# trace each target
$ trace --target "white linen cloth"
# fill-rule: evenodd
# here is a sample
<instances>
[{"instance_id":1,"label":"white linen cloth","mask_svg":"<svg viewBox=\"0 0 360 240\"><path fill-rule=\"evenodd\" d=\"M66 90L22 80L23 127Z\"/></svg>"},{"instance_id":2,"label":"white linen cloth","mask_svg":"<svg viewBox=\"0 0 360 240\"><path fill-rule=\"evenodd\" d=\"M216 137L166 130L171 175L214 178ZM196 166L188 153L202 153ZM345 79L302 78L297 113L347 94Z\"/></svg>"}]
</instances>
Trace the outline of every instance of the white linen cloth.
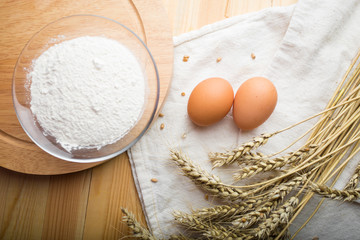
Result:
<instances>
[{"instance_id":1,"label":"white linen cloth","mask_svg":"<svg viewBox=\"0 0 360 240\"><path fill-rule=\"evenodd\" d=\"M212 151L226 151L262 133L269 133L282 129L323 110L360 46L360 2L356 0L340 1L335 0L321 1L300 0L295 6L272 8L227 19L174 38L174 71L170 91L162 110L164 117L159 117L153 126L129 152L136 184L149 225L159 239L178 231L172 215L173 210L187 211L211 205L211 199L205 201L203 192L181 173L169 159L169 149L178 147L195 162L210 172L219 175L224 182L231 183L232 168L221 168L213 170L207 154ZM187 115L187 101L192 90L201 81L210 77L221 77L228 80L236 92L241 83L253 76L265 76L275 84L278 92L278 103L272 115L263 125L252 131L241 132L232 121L231 111L220 123L207 127L198 127L191 122ZM343 203L326 200L316 215L298 235L296 239L311 239L317 235L321 239L360 239L360 206L356 203ZM274 152L286 146L312 126L316 120L312 120L276 136L260 149L263 153ZM306 207L291 227L291 233L295 232L305 221L316 205L318 199L314 198ZM340 188L346 183L359 159L354 158L342 175L335 187ZM183 62L183 55L189 55L188 62ZM158 179L157 183L151 182L152 177ZM255 53L256 59L251 59L251 53ZM165 129L159 129L163 122ZM215 61L219 57L223 59L219 62ZM180 96L183 91L186 95Z\"/></svg>"}]
</instances>

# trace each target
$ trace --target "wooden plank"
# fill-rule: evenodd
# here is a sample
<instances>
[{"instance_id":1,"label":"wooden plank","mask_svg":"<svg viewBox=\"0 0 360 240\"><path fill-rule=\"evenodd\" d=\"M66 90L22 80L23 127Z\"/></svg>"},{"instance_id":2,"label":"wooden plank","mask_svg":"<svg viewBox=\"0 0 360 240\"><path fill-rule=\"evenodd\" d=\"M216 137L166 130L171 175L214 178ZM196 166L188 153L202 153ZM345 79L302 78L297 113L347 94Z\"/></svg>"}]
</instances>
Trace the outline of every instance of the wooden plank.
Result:
<instances>
[{"instance_id":1,"label":"wooden plank","mask_svg":"<svg viewBox=\"0 0 360 240\"><path fill-rule=\"evenodd\" d=\"M57 176L51 176L50 179L49 190L47 196L46 210L43 223L44 223L42 237L43 240L50 239L54 240L69 239L82 239L86 212L92 170L86 170L79 173L75 173Z\"/></svg>"},{"instance_id":2,"label":"wooden plank","mask_svg":"<svg viewBox=\"0 0 360 240\"><path fill-rule=\"evenodd\" d=\"M287 6L296 3L298 0L163 0L164 5L168 13L171 24L172 22L173 34L175 36L190 31L198 29L203 26L218 21L225 19L225 18L256 11L273 6Z\"/></svg>"},{"instance_id":3,"label":"wooden plank","mask_svg":"<svg viewBox=\"0 0 360 240\"><path fill-rule=\"evenodd\" d=\"M294 4L298 2L298 0L273 0L272 2L272 6L276 7L277 6L288 6Z\"/></svg>"},{"instance_id":4,"label":"wooden plank","mask_svg":"<svg viewBox=\"0 0 360 240\"><path fill-rule=\"evenodd\" d=\"M141 223L145 225L145 221L141 206L135 187L132 175L129 161L127 156L123 154L113 160L93 169L93 173L91 187L88 204L84 233L84 240L91 239L119 239L129 234L129 230L126 225L122 221L121 207L125 207L135 215Z\"/></svg>"},{"instance_id":5,"label":"wooden plank","mask_svg":"<svg viewBox=\"0 0 360 240\"><path fill-rule=\"evenodd\" d=\"M92 169L78 173L55 176L43 176L27 175L10 171L6 169L0 168L0 239L81 239L83 234L84 225L91 174Z\"/></svg>"},{"instance_id":6,"label":"wooden plank","mask_svg":"<svg viewBox=\"0 0 360 240\"><path fill-rule=\"evenodd\" d=\"M26 175L24 174L12 172L4 169L0 169L0 181L5 178L6 186L0 192L0 197L2 204L1 214L2 213L0 225L0 239L41 239L45 211L47 199L47 193L49 185L49 177L45 176Z\"/></svg>"},{"instance_id":7,"label":"wooden plank","mask_svg":"<svg viewBox=\"0 0 360 240\"><path fill-rule=\"evenodd\" d=\"M7 198L8 197L7 194L9 187L9 183L11 179L11 176L10 176L12 172L6 169L4 169L0 167L0 190L1 188L0 195L0 239L2 239L2 235L3 237L5 231L6 225L4 221L6 220L5 218Z\"/></svg>"}]
</instances>

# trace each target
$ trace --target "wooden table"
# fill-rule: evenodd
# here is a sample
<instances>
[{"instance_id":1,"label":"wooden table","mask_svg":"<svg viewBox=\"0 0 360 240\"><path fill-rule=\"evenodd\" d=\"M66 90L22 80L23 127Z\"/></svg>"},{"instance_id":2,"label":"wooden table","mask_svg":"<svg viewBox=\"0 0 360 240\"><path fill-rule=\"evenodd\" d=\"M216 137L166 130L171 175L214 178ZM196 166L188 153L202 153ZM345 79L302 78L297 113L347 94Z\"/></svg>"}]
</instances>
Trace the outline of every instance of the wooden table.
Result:
<instances>
[{"instance_id":1,"label":"wooden table","mask_svg":"<svg viewBox=\"0 0 360 240\"><path fill-rule=\"evenodd\" d=\"M120 208L124 207L133 212L140 222L145 223L143 214L132 176L127 154L123 154L97 167L76 173L54 176L39 176L23 174L0 168L0 239L119 239L129 234L128 229L122 221L122 214ZM197 29L201 26L221 20L225 18L254 11L273 6L285 6L297 2L297 0L170 0L163 0L164 6L168 12L174 35L178 35L182 33Z\"/></svg>"}]
</instances>

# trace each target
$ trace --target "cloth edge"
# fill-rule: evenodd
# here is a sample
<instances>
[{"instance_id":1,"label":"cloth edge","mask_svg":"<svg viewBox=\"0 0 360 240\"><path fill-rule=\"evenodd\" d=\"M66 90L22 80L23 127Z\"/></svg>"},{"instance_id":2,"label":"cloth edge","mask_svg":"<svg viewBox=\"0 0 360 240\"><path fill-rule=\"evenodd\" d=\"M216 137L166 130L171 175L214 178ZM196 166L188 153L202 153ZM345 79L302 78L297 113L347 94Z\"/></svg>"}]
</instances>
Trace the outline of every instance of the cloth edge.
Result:
<instances>
[{"instance_id":1,"label":"cloth edge","mask_svg":"<svg viewBox=\"0 0 360 240\"><path fill-rule=\"evenodd\" d=\"M268 7L259 11L252 12L243 14L222 20L218 21L214 23L208 24L198 29L178 35L173 37L174 47L176 47L184 43L195 39L222 29L225 29L241 22L251 21L258 16L271 11L287 11L287 9L295 8L296 4L297 3L287 6Z\"/></svg>"}]
</instances>

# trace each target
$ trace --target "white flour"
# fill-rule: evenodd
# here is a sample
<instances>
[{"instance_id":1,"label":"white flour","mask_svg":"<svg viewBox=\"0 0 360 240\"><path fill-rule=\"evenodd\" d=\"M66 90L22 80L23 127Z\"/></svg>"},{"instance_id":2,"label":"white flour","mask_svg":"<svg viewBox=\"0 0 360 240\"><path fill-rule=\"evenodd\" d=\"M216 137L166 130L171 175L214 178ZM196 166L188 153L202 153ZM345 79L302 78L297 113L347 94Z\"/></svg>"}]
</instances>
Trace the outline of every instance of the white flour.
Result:
<instances>
[{"instance_id":1,"label":"white flour","mask_svg":"<svg viewBox=\"0 0 360 240\"><path fill-rule=\"evenodd\" d=\"M113 143L122 137L134 126L142 112L144 102L145 88L144 77L140 66L132 53L125 47L116 41L102 37L91 37L87 36L65 41L51 47L33 62L32 71L28 74L28 78L31 82L31 110L46 134L51 135L67 150L90 147L95 147L99 148L107 144Z\"/></svg>"}]
</instances>

